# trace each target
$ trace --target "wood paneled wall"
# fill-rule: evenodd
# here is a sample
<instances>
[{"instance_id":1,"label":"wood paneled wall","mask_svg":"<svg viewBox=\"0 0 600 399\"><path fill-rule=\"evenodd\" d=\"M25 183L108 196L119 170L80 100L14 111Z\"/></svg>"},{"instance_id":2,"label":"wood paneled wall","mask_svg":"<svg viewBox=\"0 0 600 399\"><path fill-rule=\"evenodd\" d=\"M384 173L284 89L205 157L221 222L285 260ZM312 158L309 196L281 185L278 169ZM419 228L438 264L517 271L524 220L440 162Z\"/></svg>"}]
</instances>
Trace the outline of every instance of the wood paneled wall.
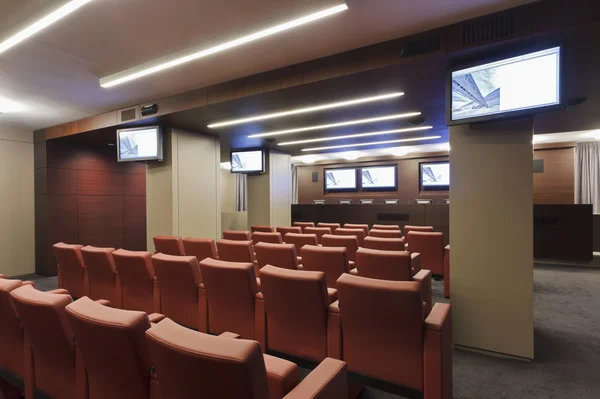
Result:
<instances>
[{"instance_id":1,"label":"wood paneled wall","mask_svg":"<svg viewBox=\"0 0 600 399\"><path fill-rule=\"evenodd\" d=\"M574 204L574 147L569 148L541 149L534 151L534 160L544 160L544 173L534 173L534 189L533 198L534 204Z\"/></svg>"}]
</instances>

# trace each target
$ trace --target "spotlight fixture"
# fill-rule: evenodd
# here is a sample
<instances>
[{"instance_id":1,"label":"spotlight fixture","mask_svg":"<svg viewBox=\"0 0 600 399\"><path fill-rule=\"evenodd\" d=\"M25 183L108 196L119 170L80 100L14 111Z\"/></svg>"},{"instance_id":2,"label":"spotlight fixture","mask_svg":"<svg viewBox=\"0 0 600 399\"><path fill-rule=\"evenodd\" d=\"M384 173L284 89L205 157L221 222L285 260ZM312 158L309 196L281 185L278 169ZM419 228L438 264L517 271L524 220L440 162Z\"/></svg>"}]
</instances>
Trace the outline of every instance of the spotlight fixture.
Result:
<instances>
[{"instance_id":1,"label":"spotlight fixture","mask_svg":"<svg viewBox=\"0 0 600 399\"><path fill-rule=\"evenodd\" d=\"M265 29L219 45L198 51L166 61L164 58L159 60L157 65L156 61L132 68L107 77L101 78L100 83L101 87L106 88L112 87L121 84L174 67L217 53L249 43L281 32L286 31L311 22L339 13L348 9L347 5L344 3L291 21Z\"/></svg>"},{"instance_id":2,"label":"spotlight fixture","mask_svg":"<svg viewBox=\"0 0 600 399\"><path fill-rule=\"evenodd\" d=\"M420 112L412 112L408 113L398 114L377 117L336 123L330 124L313 126L301 128L290 129L270 132L251 135L247 138L255 138L275 136L308 131L321 130L338 127L345 126L364 124L388 120L408 118L416 115L420 115Z\"/></svg>"},{"instance_id":3,"label":"spotlight fixture","mask_svg":"<svg viewBox=\"0 0 600 399\"><path fill-rule=\"evenodd\" d=\"M323 147L302 149L303 152L312 151L326 150L335 149L348 148L366 146L375 145L388 144L406 142L420 141L433 140L441 138L441 136L429 136L425 137L421 137L405 139L393 140L374 142L354 144L343 145Z\"/></svg>"},{"instance_id":4,"label":"spotlight fixture","mask_svg":"<svg viewBox=\"0 0 600 399\"><path fill-rule=\"evenodd\" d=\"M334 136L322 138L304 140L280 143L277 145L282 146L293 145L309 143L313 142L317 142L337 140L353 138L366 137L382 135L408 132L417 131L428 130L433 128L433 126L422 126L424 127L419 127L399 129L366 133L338 136Z\"/></svg>"}]
</instances>

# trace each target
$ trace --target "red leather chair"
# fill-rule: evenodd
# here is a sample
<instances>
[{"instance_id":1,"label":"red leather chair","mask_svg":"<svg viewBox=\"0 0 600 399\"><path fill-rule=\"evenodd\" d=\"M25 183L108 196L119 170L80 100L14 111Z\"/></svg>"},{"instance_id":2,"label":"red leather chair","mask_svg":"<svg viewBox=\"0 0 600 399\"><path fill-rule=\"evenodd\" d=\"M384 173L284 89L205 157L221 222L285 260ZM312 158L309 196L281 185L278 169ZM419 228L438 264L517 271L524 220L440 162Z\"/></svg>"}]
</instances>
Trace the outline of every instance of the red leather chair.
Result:
<instances>
[{"instance_id":1,"label":"red leather chair","mask_svg":"<svg viewBox=\"0 0 600 399\"><path fill-rule=\"evenodd\" d=\"M81 252L82 245L70 245L61 242L53 245L53 249L58 262L58 287L67 289L73 297L82 297L89 294L89 284L87 272L85 266Z\"/></svg>"},{"instance_id":2,"label":"red leather chair","mask_svg":"<svg viewBox=\"0 0 600 399\"><path fill-rule=\"evenodd\" d=\"M301 227L302 231L304 231L304 228L307 227L315 227L315 223L313 222L294 222L292 225L292 226L297 227Z\"/></svg>"},{"instance_id":3,"label":"red leather chair","mask_svg":"<svg viewBox=\"0 0 600 399\"><path fill-rule=\"evenodd\" d=\"M296 248L296 253L299 254L301 253L301 248L305 245L319 245L318 238L316 234L304 234L288 233L286 236L286 244L293 244ZM302 260L300 256L298 256L298 263L301 264Z\"/></svg>"},{"instance_id":4,"label":"red leather chair","mask_svg":"<svg viewBox=\"0 0 600 399\"><path fill-rule=\"evenodd\" d=\"M351 269L355 267L356 255L359 245L356 236L336 235L324 235L322 238L322 243L323 247L341 247L347 249L349 263Z\"/></svg>"},{"instance_id":5,"label":"red leather chair","mask_svg":"<svg viewBox=\"0 0 600 399\"><path fill-rule=\"evenodd\" d=\"M410 244L409 243L408 235L410 231L421 232L432 232L434 231L433 226L415 226L408 225L404 226L404 235L406 238L406 245Z\"/></svg>"},{"instance_id":6,"label":"red leather chair","mask_svg":"<svg viewBox=\"0 0 600 399\"><path fill-rule=\"evenodd\" d=\"M219 259L217 254L217 250L216 245L214 240L210 239L204 239L188 238L190 237L183 239L183 243L186 255L190 256L194 256L200 261L206 258Z\"/></svg>"},{"instance_id":7,"label":"red leather chair","mask_svg":"<svg viewBox=\"0 0 600 399\"><path fill-rule=\"evenodd\" d=\"M362 229L337 228L333 234L335 235L356 236L356 237L358 241L358 246L363 248L364 244L365 234L363 229Z\"/></svg>"},{"instance_id":8,"label":"red leather chair","mask_svg":"<svg viewBox=\"0 0 600 399\"><path fill-rule=\"evenodd\" d=\"M273 227L264 225L254 225L252 226L251 227L251 231L252 233L257 232L262 232L271 233L275 232L275 229Z\"/></svg>"},{"instance_id":9,"label":"red leather chair","mask_svg":"<svg viewBox=\"0 0 600 399\"><path fill-rule=\"evenodd\" d=\"M348 398L348 384L346 367L343 362L327 358L300 383L298 367L294 363L267 355L263 355L257 342L248 340L212 336L185 329L170 320L166 319L146 332L149 347L160 381L161 390L164 398L192 399L200 397L226 399L308 399L313 398L344 399Z\"/></svg>"},{"instance_id":10,"label":"red leather chair","mask_svg":"<svg viewBox=\"0 0 600 399\"><path fill-rule=\"evenodd\" d=\"M332 232L332 235L335 231L335 230L341 227L340 223L319 223L318 222L317 227L324 228L330 228Z\"/></svg>"},{"instance_id":11,"label":"red leather chair","mask_svg":"<svg viewBox=\"0 0 600 399\"><path fill-rule=\"evenodd\" d=\"M122 298L122 308L129 310L136 310L145 312L149 314L161 312L160 293L152 261L150 252L140 251L129 251L120 249L113 252L113 257L121 286Z\"/></svg>"},{"instance_id":12,"label":"red leather chair","mask_svg":"<svg viewBox=\"0 0 600 399\"><path fill-rule=\"evenodd\" d=\"M285 241L285 236L287 233L291 233L302 234L302 229L303 228L295 226L297 227L277 227L277 232L281 234L283 238L284 243Z\"/></svg>"},{"instance_id":13,"label":"red leather chair","mask_svg":"<svg viewBox=\"0 0 600 399\"><path fill-rule=\"evenodd\" d=\"M450 245L447 245L444 249L444 295L446 298L450 298Z\"/></svg>"},{"instance_id":14,"label":"red leather chair","mask_svg":"<svg viewBox=\"0 0 600 399\"><path fill-rule=\"evenodd\" d=\"M332 234L332 229L328 227L308 227L304 229L305 234L316 234L318 241L319 244L323 243L322 242L322 236L326 234Z\"/></svg>"},{"instance_id":15,"label":"red leather chair","mask_svg":"<svg viewBox=\"0 0 600 399\"><path fill-rule=\"evenodd\" d=\"M405 251L405 238L386 238L374 237L370 236L365 238L364 248L373 249L393 251Z\"/></svg>"},{"instance_id":16,"label":"red leather chair","mask_svg":"<svg viewBox=\"0 0 600 399\"><path fill-rule=\"evenodd\" d=\"M439 232L421 232L411 231L407 236L410 245L408 250L412 253L420 253L421 257L421 265L423 269L431 270L432 274L437 275L444 275L444 254L443 233Z\"/></svg>"},{"instance_id":17,"label":"red leather chair","mask_svg":"<svg viewBox=\"0 0 600 399\"><path fill-rule=\"evenodd\" d=\"M88 275L90 289L89 290L89 297L94 300L103 299L109 300L114 307L122 308L122 297L120 283L112 255L114 248L99 248L91 246L85 246L81 251Z\"/></svg>"},{"instance_id":18,"label":"red leather chair","mask_svg":"<svg viewBox=\"0 0 600 399\"><path fill-rule=\"evenodd\" d=\"M270 265L283 268L295 270L298 269L298 260L296 248L293 244L276 244L261 242L255 245L254 249L256 253L256 258L258 270L267 265Z\"/></svg>"},{"instance_id":19,"label":"red leather chair","mask_svg":"<svg viewBox=\"0 0 600 399\"><path fill-rule=\"evenodd\" d=\"M327 289L324 273L284 269L271 266L265 266L260 270L259 275L262 285L262 293L257 294L256 312L257 334L257 339L264 351L275 351L313 361L321 361L327 357L340 358L341 354L340 340L339 319L329 320L328 309L329 304L335 301L337 294L335 289Z\"/></svg>"},{"instance_id":20,"label":"red leather chair","mask_svg":"<svg viewBox=\"0 0 600 399\"><path fill-rule=\"evenodd\" d=\"M216 242L219 255L219 259L230 262L255 263L255 256L252 244L252 241L239 241L223 239Z\"/></svg>"},{"instance_id":21,"label":"red leather chair","mask_svg":"<svg viewBox=\"0 0 600 399\"><path fill-rule=\"evenodd\" d=\"M369 233L369 236L373 237L386 238L394 238L398 239L402 238L402 234L400 230L381 230L371 229Z\"/></svg>"},{"instance_id":22,"label":"red leather chair","mask_svg":"<svg viewBox=\"0 0 600 399\"><path fill-rule=\"evenodd\" d=\"M325 274L327 286L330 288L336 288L336 280L344 273L350 273L350 268L346 248L332 247L304 246L301 251L301 255L303 260L303 270L322 272Z\"/></svg>"},{"instance_id":23,"label":"red leather chair","mask_svg":"<svg viewBox=\"0 0 600 399\"><path fill-rule=\"evenodd\" d=\"M6 275L2 274L0 274L0 279L6 279Z\"/></svg>"},{"instance_id":24,"label":"red leather chair","mask_svg":"<svg viewBox=\"0 0 600 399\"><path fill-rule=\"evenodd\" d=\"M203 282L208 308L208 334L220 334L226 332L232 332L238 334L245 339L255 339L255 296L259 290L254 266L250 263L228 262L207 258L200 262L200 268L204 283Z\"/></svg>"},{"instance_id":25,"label":"red leather chair","mask_svg":"<svg viewBox=\"0 0 600 399\"><path fill-rule=\"evenodd\" d=\"M254 245L258 244L260 242L279 244L283 243L283 241L281 233L267 232L255 232L253 233L252 234L252 241Z\"/></svg>"},{"instance_id":26,"label":"red leather chair","mask_svg":"<svg viewBox=\"0 0 600 399\"><path fill-rule=\"evenodd\" d=\"M361 229L364 231L364 235L365 237L368 236L369 231L369 227L368 224L355 224L345 223L344 226L344 228L349 229Z\"/></svg>"},{"instance_id":27,"label":"red leather chair","mask_svg":"<svg viewBox=\"0 0 600 399\"><path fill-rule=\"evenodd\" d=\"M161 313L180 324L207 333L207 309L205 292L201 286L202 278L197 258L193 256L176 256L161 254L155 254L152 259L161 293Z\"/></svg>"},{"instance_id":28,"label":"red leather chair","mask_svg":"<svg viewBox=\"0 0 600 399\"><path fill-rule=\"evenodd\" d=\"M161 253L171 255L182 256L186 255L181 237L169 236L154 236L153 239L155 247L155 253Z\"/></svg>"},{"instance_id":29,"label":"red leather chair","mask_svg":"<svg viewBox=\"0 0 600 399\"><path fill-rule=\"evenodd\" d=\"M338 281L339 301L331 306L333 312L335 308L340 312L343 329L343 360L348 363L349 371L397 385L414 389L424 393L424 399L452 399L452 327L450 305L437 303L425 319L423 312L421 285L416 282L384 281L343 274ZM369 326L365 329L365 320L369 320Z\"/></svg>"},{"instance_id":30,"label":"red leather chair","mask_svg":"<svg viewBox=\"0 0 600 399\"><path fill-rule=\"evenodd\" d=\"M223 232L223 239L229 240L240 241L250 241L251 239L251 235L249 231L240 231L230 230L226 230L224 231Z\"/></svg>"},{"instance_id":31,"label":"red leather chair","mask_svg":"<svg viewBox=\"0 0 600 399\"><path fill-rule=\"evenodd\" d=\"M372 227L372 229L381 230L400 230L400 227L397 225L388 225L378 224L374 224Z\"/></svg>"},{"instance_id":32,"label":"red leather chair","mask_svg":"<svg viewBox=\"0 0 600 399\"><path fill-rule=\"evenodd\" d=\"M151 320L156 323L164 317L155 313L150 319L144 312L122 310L104 306L87 298L83 297L65 307L75 341L84 361L77 364L79 375L86 375L89 389L89 398L138 399L147 399L160 397L160 388L156 374L152 372L153 362L148 351L145 333L151 326Z\"/></svg>"}]
</instances>

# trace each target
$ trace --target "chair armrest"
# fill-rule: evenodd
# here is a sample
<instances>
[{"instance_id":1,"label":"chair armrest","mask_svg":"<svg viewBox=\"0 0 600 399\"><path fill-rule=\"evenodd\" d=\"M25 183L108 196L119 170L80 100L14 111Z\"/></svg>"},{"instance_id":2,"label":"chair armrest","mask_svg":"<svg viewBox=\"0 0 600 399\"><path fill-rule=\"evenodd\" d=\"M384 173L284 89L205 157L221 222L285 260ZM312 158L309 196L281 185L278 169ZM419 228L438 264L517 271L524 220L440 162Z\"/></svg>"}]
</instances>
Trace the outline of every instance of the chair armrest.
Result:
<instances>
[{"instance_id":1,"label":"chair armrest","mask_svg":"<svg viewBox=\"0 0 600 399\"><path fill-rule=\"evenodd\" d=\"M22 285L32 285L30 286L35 287L35 282L27 280L28 281L24 281L23 280Z\"/></svg>"},{"instance_id":2,"label":"chair armrest","mask_svg":"<svg viewBox=\"0 0 600 399\"><path fill-rule=\"evenodd\" d=\"M447 298L451 297L450 296L450 245L447 245L444 249L444 296Z\"/></svg>"},{"instance_id":3,"label":"chair armrest","mask_svg":"<svg viewBox=\"0 0 600 399\"><path fill-rule=\"evenodd\" d=\"M413 280L421 283L422 285L423 300L425 303L424 316L427 317L431 311L433 305L432 300L432 275L430 270L423 269L413 276Z\"/></svg>"},{"instance_id":4,"label":"chair armrest","mask_svg":"<svg viewBox=\"0 0 600 399\"><path fill-rule=\"evenodd\" d=\"M337 289L331 288L327 288L328 299L330 304L338 300L338 294Z\"/></svg>"},{"instance_id":5,"label":"chair armrest","mask_svg":"<svg viewBox=\"0 0 600 399\"><path fill-rule=\"evenodd\" d=\"M148 314L149 321L152 323L156 324L165 319L165 316L161 314L157 313L153 313L149 315Z\"/></svg>"},{"instance_id":6,"label":"chair armrest","mask_svg":"<svg viewBox=\"0 0 600 399\"><path fill-rule=\"evenodd\" d=\"M154 276L152 281L153 287L152 285L153 293L153 302L154 312L157 313L161 313L162 309L161 303L161 299L160 290L157 277L155 276Z\"/></svg>"},{"instance_id":7,"label":"chair armrest","mask_svg":"<svg viewBox=\"0 0 600 399\"><path fill-rule=\"evenodd\" d=\"M411 266L415 272L416 273L418 273L421 269L421 258L420 253L414 252L415 253L411 253Z\"/></svg>"},{"instance_id":8,"label":"chair armrest","mask_svg":"<svg viewBox=\"0 0 600 399\"><path fill-rule=\"evenodd\" d=\"M451 323L451 305L443 303L436 303L429 315L425 321L425 329L431 331L442 331L446 327L448 323Z\"/></svg>"},{"instance_id":9,"label":"chair armrest","mask_svg":"<svg viewBox=\"0 0 600 399\"><path fill-rule=\"evenodd\" d=\"M341 317L339 305L339 301L336 301L329 305L327 315L327 356L336 359L342 359L342 334Z\"/></svg>"},{"instance_id":10,"label":"chair armrest","mask_svg":"<svg viewBox=\"0 0 600 399\"><path fill-rule=\"evenodd\" d=\"M329 305L328 312L332 313L336 313L338 314L340 313L340 309L339 300L337 300Z\"/></svg>"},{"instance_id":11,"label":"chair armrest","mask_svg":"<svg viewBox=\"0 0 600 399\"><path fill-rule=\"evenodd\" d=\"M357 268L353 268L355 269L351 269L349 272L349 274L357 276L359 275L358 270Z\"/></svg>"},{"instance_id":12,"label":"chair armrest","mask_svg":"<svg viewBox=\"0 0 600 399\"><path fill-rule=\"evenodd\" d=\"M208 318L208 302L205 288L203 283L200 283L198 289L198 316L199 324L198 328L199 332L205 333L209 333Z\"/></svg>"},{"instance_id":13,"label":"chair armrest","mask_svg":"<svg viewBox=\"0 0 600 399\"><path fill-rule=\"evenodd\" d=\"M452 328L451 305L448 304L436 303L431 312L425 321L424 342L424 391L425 397L448 398L452 398Z\"/></svg>"},{"instance_id":14,"label":"chair armrest","mask_svg":"<svg viewBox=\"0 0 600 399\"><path fill-rule=\"evenodd\" d=\"M69 294L68 290L59 288L54 290L48 291L48 293L55 294L69 295Z\"/></svg>"},{"instance_id":15,"label":"chair armrest","mask_svg":"<svg viewBox=\"0 0 600 399\"><path fill-rule=\"evenodd\" d=\"M326 358L303 380L288 394L283 399L297 399L312 398L316 399L337 398L348 398L348 375L347 366L345 362L329 358Z\"/></svg>"},{"instance_id":16,"label":"chair armrest","mask_svg":"<svg viewBox=\"0 0 600 399\"><path fill-rule=\"evenodd\" d=\"M112 307L111 302L107 300L103 299L98 299L100 300L96 300L95 302L104 306L111 307Z\"/></svg>"},{"instance_id":17,"label":"chair armrest","mask_svg":"<svg viewBox=\"0 0 600 399\"><path fill-rule=\"evenodd\" d=\"M264 354L267 350L267 341L266 320L266 316L264 298L262 292L258 292L255 296L255 339L260 345Z\"/></svg>"},{"instance_id":18,"label":"chair armrest","mask_svg":"<svg viewBox=\"0 0 600 399\"><path fill-rule=\"evenodd\" d=\"M221 334L220 333L219 337L233 339L240 339L241 337L240 335L235 333L229 332L225 332Z\"/></svg>"}]
</instances>

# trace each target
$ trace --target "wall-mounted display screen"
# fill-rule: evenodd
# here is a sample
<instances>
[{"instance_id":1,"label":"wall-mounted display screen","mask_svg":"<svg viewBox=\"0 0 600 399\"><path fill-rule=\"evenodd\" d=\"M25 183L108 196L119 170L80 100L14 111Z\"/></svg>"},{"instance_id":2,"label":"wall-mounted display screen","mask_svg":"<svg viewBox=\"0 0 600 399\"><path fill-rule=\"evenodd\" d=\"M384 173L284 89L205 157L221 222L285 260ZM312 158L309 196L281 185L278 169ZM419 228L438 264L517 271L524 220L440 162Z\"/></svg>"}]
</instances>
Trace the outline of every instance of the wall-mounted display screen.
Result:
<instances>
[{"instance_id":1,"label":"wall-mounted display screen","mask_svg":"<svg viewBox=\"0 0 600 399\"><path fill-rule=\"evenodd\" d=\"M397 187L397 166L383 166L381 167L365 167L361 169L361 174L362 178L361 182L363 191L395 191Z\"/></svg>"},{"instance_id":2,"label":"wall-mounted display screen","mask_svg":"<svg viewBox=\"0 0 600 399\"><path fill-rule=\"evenodd\" d=\"M325 188L326 192L337 191L357 191L357 178L356 174L357 170L354 168L347 168L345 169L325 169L324 174Z\"/></svg>"},{"instance_id":3,"label":"wall-mounted display screen","mask_svg":"<svg viewBox=\"0 0 600 399\"><path fill-rule=\"evenodd\" d=\"M490 63L481 64L470 68L452 71L450 75L448 125L496 119L519 113L524 114L539 112L543 108L557 107L561 105L561 67L561 47L556 47Z\"/></svg>"},{"instance_id":4,"label":"wall-mounted display screen","mask_svg":"<svg viewBox=\"0 0 600 399\"><path fill-rule=\"evenodd\" d=\"M443 162L421 163L420 166L420 176L421 190L449 190L450 182L450 166L448 161Z\"/></svg>"},{"instance_id":5,"label":"wall-mounted display screen","mask_svg":"<svg viewBox=\"0 0 600 399\"><path fill-rule=\"evenodd\" d=\"M118 162L144 161L155 160L163 161L162 133L159 127L149 127L129 129L122 129L117 131Z\"/></svg>"},{"instance_id":6,"label":"wall-mounted display screen","mask_svg":"<svg viewBox=\"0 0 600 399\"><path fill-rule=\"evenodd\" d=\"M254 150L250 151L231 151L231 173L262 173L266 170L264 170L265 159L263 150Z\"/></svg>"}]
</instances>

